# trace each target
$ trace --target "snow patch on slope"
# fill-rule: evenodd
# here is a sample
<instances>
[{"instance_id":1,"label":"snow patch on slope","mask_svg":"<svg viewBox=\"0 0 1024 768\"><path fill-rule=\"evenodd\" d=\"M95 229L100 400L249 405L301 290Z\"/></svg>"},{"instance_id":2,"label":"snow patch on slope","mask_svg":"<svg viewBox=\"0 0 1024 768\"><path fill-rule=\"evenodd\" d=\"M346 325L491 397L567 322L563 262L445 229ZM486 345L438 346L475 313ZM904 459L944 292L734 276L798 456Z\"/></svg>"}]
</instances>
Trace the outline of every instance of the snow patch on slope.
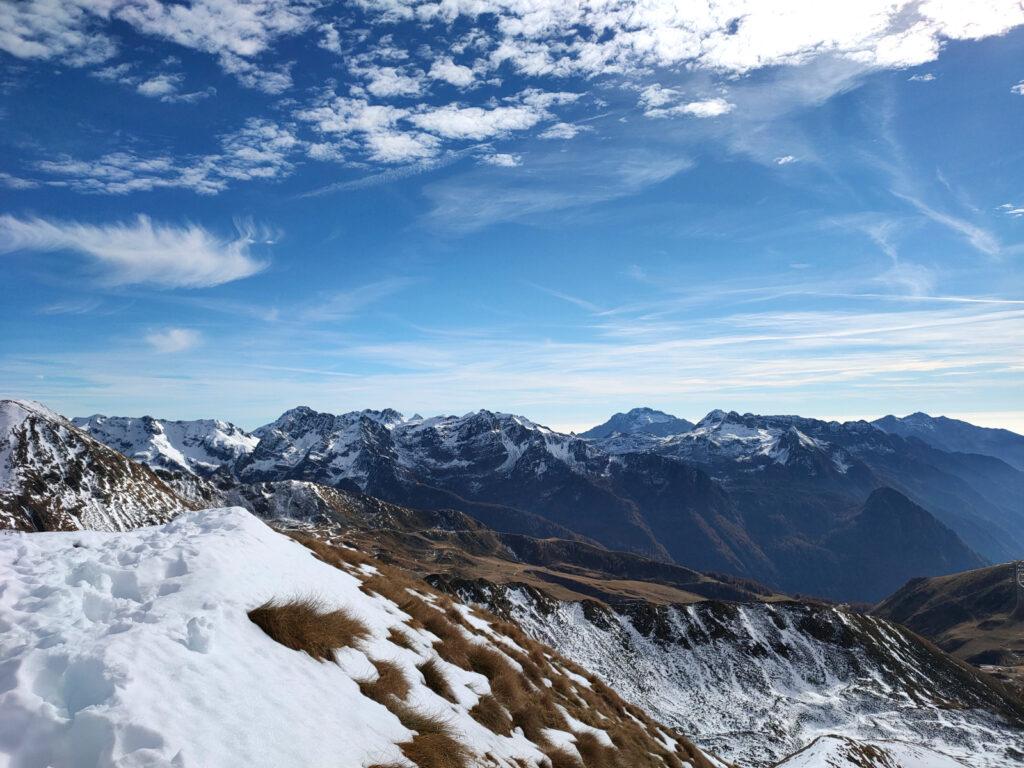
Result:
<instances>
[{"instance_id":1,"label":"snow patch on slope","mask_svg":"<svg viewBox=\"0 0 1024 768\"><path fill-rule=\"evenodd\" d=\"M371 567L334 568L238 507L183 514L166 525L119 534L88 532L0 535L0 711L0 765L63 768L201 768L227 766L318 768L388 764L411 766L397 746L414 736L388 709L363 695L356 680L374 677L373 661L387 660L399 665L412 687L405 703L443 718L473 754L472 765L537 767L547 761L540 749L518 729L503 737L473 720L468 711L491 689L487 677L441 661L434 649L435 635L404 623L410 618L392 600L359 589ZM336 663L322 663L273 641L247 617L248 612L265 601L312 595L322 598L326 609L344 609L369 628L370 638L336 653ZM431 691L416 668L429 659L442 666L454 693L455 704ZM476 616L470 642L513 642ZM412 645L392 643L391 629L400 628ZM558 737L575 739L568 730Z\"/></svg>"}]
</instances>

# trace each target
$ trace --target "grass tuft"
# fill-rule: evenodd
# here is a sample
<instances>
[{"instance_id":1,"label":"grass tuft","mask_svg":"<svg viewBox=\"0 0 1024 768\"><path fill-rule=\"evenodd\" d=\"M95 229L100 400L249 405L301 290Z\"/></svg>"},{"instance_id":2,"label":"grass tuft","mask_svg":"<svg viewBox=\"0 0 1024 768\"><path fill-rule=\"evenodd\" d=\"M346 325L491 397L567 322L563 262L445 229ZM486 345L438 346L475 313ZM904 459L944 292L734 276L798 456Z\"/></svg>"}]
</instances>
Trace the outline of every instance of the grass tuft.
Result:
<instances>
[{"instance_id":1,"label":"grass tuft","mask_svg":"<svg viewBox=\"0 0 1024 768\"><path fill-rule=\"evenodd\" d=\"M397 627L391 627L389 630L388 640L396 646L409 650L415 651L416 647L413 641L405 631Z\"/></svg>"},{"instance_id":2,"label":"grass tuft","mask_svg":"<svg viewBox=\"0 0 1024 768\"><path fill-rule=\"evenodd\" d=\"M430 734L419 734L410 741L398 744L403 754L420 768L467 768L469 755L465 746L446 733L434 733Z\"/></svg>"},{"instance_id":3,"label":"grass tuft","mask_svg":"<svg viewBox=\"0 0 1024 768\"><path fill-rule=\"evenodd\" d=\"M408 695L410 688L409 682L400 666L388 660L378 660L372 662L378 673L377 679L371 680L363 680L357 681L363 695L385 705L392 696L402 700Z\"/></svg>"},{"instance_id":4,"label":"grass tuft","mask_svg":"<svg viewBox=\"0 0 1024 768\"><path fill-rule=\"evenodd\" d=\"M545 752L548 758L550 764L550 768L582 768L580 761L577 757L566 750L561 748L552 748Z\"/></svg>"},{"instance_id":5,"label":"grass tuft","mask_svg":"<svg viewBox=\"0 0 1024 768\"><path fill-rule=\"evenodd\" d=\"M503 736L510 736L513 728L513 723L509 714L493 695L487 694L480 698L475 706L468 713L479 723L493 732Z\"/></svg>"},{"instance_id":6,"label":"grass tuft","mask_svg":"<svg viewBox=\"0 0 1024 768\"><path fill-rule=\"evenodd\" d=\"M442 670L439 662L436 658L432 658L417 667L423 676L426 686L437 694L454 703L458 701L457 700L446 675Z\"/></svg>"},{"instance_id":7,"label":"grass tuft","mask_svg":"<svg viewBox=\"0 0 1024 768\"><path fill-rule=\"evenodd\" d=\"M248 612L249 618L269 636L286 647L306 653L317 660L333 660L336 649L352 646L368 637L370 633L366 626L345 609L327 610L322 600L312 597L304 597L281 602L271 600Z\"/></svg>"}]
</instances>

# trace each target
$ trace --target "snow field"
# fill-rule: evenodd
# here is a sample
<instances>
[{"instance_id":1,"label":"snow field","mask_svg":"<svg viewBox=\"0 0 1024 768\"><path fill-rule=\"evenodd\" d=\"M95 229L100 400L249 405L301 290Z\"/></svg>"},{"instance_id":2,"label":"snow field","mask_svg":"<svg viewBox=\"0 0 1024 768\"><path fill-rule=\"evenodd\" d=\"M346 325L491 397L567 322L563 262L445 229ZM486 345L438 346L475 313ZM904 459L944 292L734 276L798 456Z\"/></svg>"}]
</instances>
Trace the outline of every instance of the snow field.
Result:
<instances>
[{"instance_id":1,"label":"snow field","mask_svg":"<svg viewBox=\"0 0 1024 768\"><path fill-rule=\"evenodd\" d=\"M491 689L487 677L442 660L433 647L438 639L387 598L360 587L379 573L365 562L344 570L321 561L306 547L278 533L242 509L230 508L183 514L166 525L117 534L90 532L14 534L0 537L0 766L13 768L174 767L265 766L307 768L388 764L412 766L398 746L415 736L387 708L360 693L359 683L376 677L373 661L388 660L400 666L411 686L405 704L445 720L454 736L470 749L472 765L512 766L517 759L530 766L545 764L544 745L531 742L519 728L504 737L479 724L468 712ZM304 596L319 597L328 611L341 607L368 627L370 638L337 653L337 663L324 663L272 641L246 614L267 600ZM500 649L510 640L461 607L458 612L474 620L459 628L467 640ZM429 688L417 668L431 658L440 666L455 696L450 702ZM564 729L548 733L552 743L571 745L578 732L604 732L569 718ZM388 639L394 629L402 629L409 648Z\"/></svg>"}]
</instances>

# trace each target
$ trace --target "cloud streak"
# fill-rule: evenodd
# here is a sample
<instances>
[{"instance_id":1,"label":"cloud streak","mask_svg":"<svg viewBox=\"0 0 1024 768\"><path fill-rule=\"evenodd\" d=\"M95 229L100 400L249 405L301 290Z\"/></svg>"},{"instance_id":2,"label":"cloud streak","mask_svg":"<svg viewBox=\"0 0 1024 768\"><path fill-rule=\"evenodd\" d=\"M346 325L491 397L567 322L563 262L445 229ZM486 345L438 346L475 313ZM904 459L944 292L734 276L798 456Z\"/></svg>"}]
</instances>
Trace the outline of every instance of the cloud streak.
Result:
<instances>
[{"instance_id":1,"label":"cloud streak","mask_svg":"<svg viewBox=\"0 0 1024 768\"><path fill-rule=\"evenodd\" d=\"M0 218L0 253L33 252L72 252L88 257L101 269L104 283L114 286L144 284L168 288L201 288L215 286L254 275L266 266L266 262L254 258L250 253L252 246L267 236L248 226L233 239L220 238L197 224L176 225L155 223L148 217L139 215L134 221L97 225L38 218L22 218L2 214Z\"/></svg>"}]
</instances>

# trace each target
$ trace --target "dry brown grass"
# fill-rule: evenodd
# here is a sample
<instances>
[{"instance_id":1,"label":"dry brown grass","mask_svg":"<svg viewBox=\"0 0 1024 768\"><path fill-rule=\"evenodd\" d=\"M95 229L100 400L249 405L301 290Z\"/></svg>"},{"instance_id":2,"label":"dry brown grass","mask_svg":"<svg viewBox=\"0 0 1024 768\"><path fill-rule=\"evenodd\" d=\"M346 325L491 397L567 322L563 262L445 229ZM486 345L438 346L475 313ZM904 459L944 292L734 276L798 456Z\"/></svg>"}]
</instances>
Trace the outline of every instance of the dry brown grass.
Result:
<instances>
[{"instance_id":1,"label":"dry brown grass","mask_svg":"<svg viewBox=\"0 0 1024 768\"><path fill-rule=\"evenodd\" d=\"M418 734L410 741L398 744L403 754L420 768L467 768L469 756L468 751L465 746L451 736L445 733L434 733L430 734Z\"/></svg>"},{"instance_id":2,"label":"dry brown grass","mask_svg":"<svg viewBox=\"0 0 1024 768\"><path fill-rule=\"evenodd\" d=\"M413 641L406 632L397 627L392 627L389 629L388 640L395 645L402 648L415 651L416 647Z\"/></svg>"},{"instance_id":3,"label":"dry brown grass","mask_svg":"<svg viewBox=\"0 0 1024 768\"><path fill-rule=\"evenodd\" d=\"M313 535L303 532L294 531L286 533L291 538L311 550L317 558L329 564L344 570L350 570L344 566L356 567L365 564L376 564L373 559L360 551L346 547L332 545Z\"/></svg>"},{"instance_id":4,"label":"dry brown grass","mask_svg":"<svg viewBox=\"0 0 1024 768\"><path fill-rule=\"evenodd\" d=\"M500 646L508 658L491 648L474 643L459 627L479 635L449 598L402 568L372 560L359 551L333 546L308 535L298 534L293 536L326 562L353 573L362 581L361 590L389 599L410 617L405 623L410 627L427 629L438 638L435 647L441 659L489 678L492 694L482 697L470 713L476 720L496 733L510 733L513 727L521 727L527 737L548 751L551 762L569 757L565 766L580 767L573 754L558 755L543 736L543 728L567 728L559 704L574 718L607 732L615 746L608 747L590 733L577 734L577 745L586 768L682 768L684 759L697 768L710 768L710 764L686 738L678 737L674 751L667 750L657 733L666 730L638 708L624 702L612 689L575 663L561 657L526 635L521 628L474 607L473 614L489 623L492 631L513 641L519 650ZM382 674L373 683L363 682L369 695L380 698L417 737L401 745L404 754L421 768L465 768L469 755L442 718L413 710L401 700L402 683L389 675L386 683ZM420 667L428 686L449 700L454 700L450 684L436 658ZM417 651L417 647L403 630L393 627L388 640L401 647ZM580 675L590 683L590 688L567 677L566 670ZM368 562L378 570L370 575L357 567ZM522 667L522 674L509 662L509 657Z\"/></svg>"},{"instance_id":5,"label":"dry brown grass","mask_svg":"<svg viewBox=\"0 0 1024 768\"><path fill-rule=\"evenodd\" d=\"M604 744L596 735L590 732L576 733L576 747L586 768L616 768L616 760L617 750Z\"/></svg>"},{"instance_id":6,"label":"dry brown grass","mask_svg":"<svg viewBox=\"0 0 1024 768\"><path fill-rule=\"evenodd\" d=\"M550 763L550 768L581 768L581 764L578 758L566 750L561 748L552 748L545 751Z\"/></svg>"},{"instance_id":7,"label":"dry brown grass","mask_svg":"<svg viewBox=\"0 0 1024 768\"><path fill-rule=\"evenodd\" d=\"M398 568L380 563L374 563L378 572L364 577L360 588L365 593L376 593L399 605L412 596L407 590L423 591L426 585L422 582L410 576Z\"/></svg>"},{"instance_id":8,"label":"dry brown grass","mask_svg":"<svg viewBox=\"0 0 1024 768\"><path fill-rule=\"evenodd\" d=\"M469 764L469 753L465 746L457 740L448 721L441 716L418 710L392 697L384 704L406 728L416 734L411 740L398 745L405 756L421 768L466 768Z\"/></svg>"},{"instance_id":9,"label":"dry brown grass","mask_svg":"<svg viewBox=\"0 0 1024 768\"><path fill-rule=\"evenodd\" d=\"M377 679L371 680L363 680L357 681L361 691L364 695L384 705L393 696L403 700L408 694L410 689L409 682L400 666L391 661L383 660L378 660L372 662L378 673Z\"/></svg>"},{"instance_id":10,"label":"dry brown grass","mask_svg":"<svg viewBox=\"0 0 1024 768\"><path fill-rule=\"evenodd\" d=\"M481 697L477 703L469 712L470 716L486 728L500 735L507 736L511 735L513 727L512 719L505 709L494 696L488 694Z\"/></svg>"},{"instance_id":11,"label":"dry brown grass","mask_svg":"<svg viewBox=\"0 0 1024 768\"><path fill-rule=\"evenodd\" d=\"M558 709L552 697L544 692L535 695L525 704L517 707L510 712L515 726L521 728L528 739L539 745L546 745L548 741L543 729L547 728L565 730L566 726L565 718Z\"/></svg>"},{"instance_id":12,"label":"dry brown grass","mask_svg":"<svg viewBox=\"0 0 1024 768\"><path fill-rule=\"evenodd\" d=\"M457 702L457 700L447 677L440 666L440 662L436 658L431 658L417 667L423 676L426 686L437 694L450 701Z\"/></svg>"},{"instance_id":13,"label":"dry brown grass","mask_svg":"<svg viewBox=\"0 0 1024 768\"><path fill-rule=\"evenodd\" d=\"M249 618L269 636L281 644L298 651L303 651L318 660L333 660L335 650L351 646L368 637L370 632L364 624L344 609L326 610L322 600L312 597L304 597L281 602L269 601L248 612Z\"/></svg>"},{"instance_id":14,"label":"dry brown grass","mask_svg":"<svg viewBox=\"0 0 1024 768\"><path fill-rule=\"evenodd\" d=\"M507 658L501 653L489 646L475 643L471 643L467 653L468 669L485 676L489 681L501 674L505 673L512 668Z\"/></svg>"}]
</instances>

